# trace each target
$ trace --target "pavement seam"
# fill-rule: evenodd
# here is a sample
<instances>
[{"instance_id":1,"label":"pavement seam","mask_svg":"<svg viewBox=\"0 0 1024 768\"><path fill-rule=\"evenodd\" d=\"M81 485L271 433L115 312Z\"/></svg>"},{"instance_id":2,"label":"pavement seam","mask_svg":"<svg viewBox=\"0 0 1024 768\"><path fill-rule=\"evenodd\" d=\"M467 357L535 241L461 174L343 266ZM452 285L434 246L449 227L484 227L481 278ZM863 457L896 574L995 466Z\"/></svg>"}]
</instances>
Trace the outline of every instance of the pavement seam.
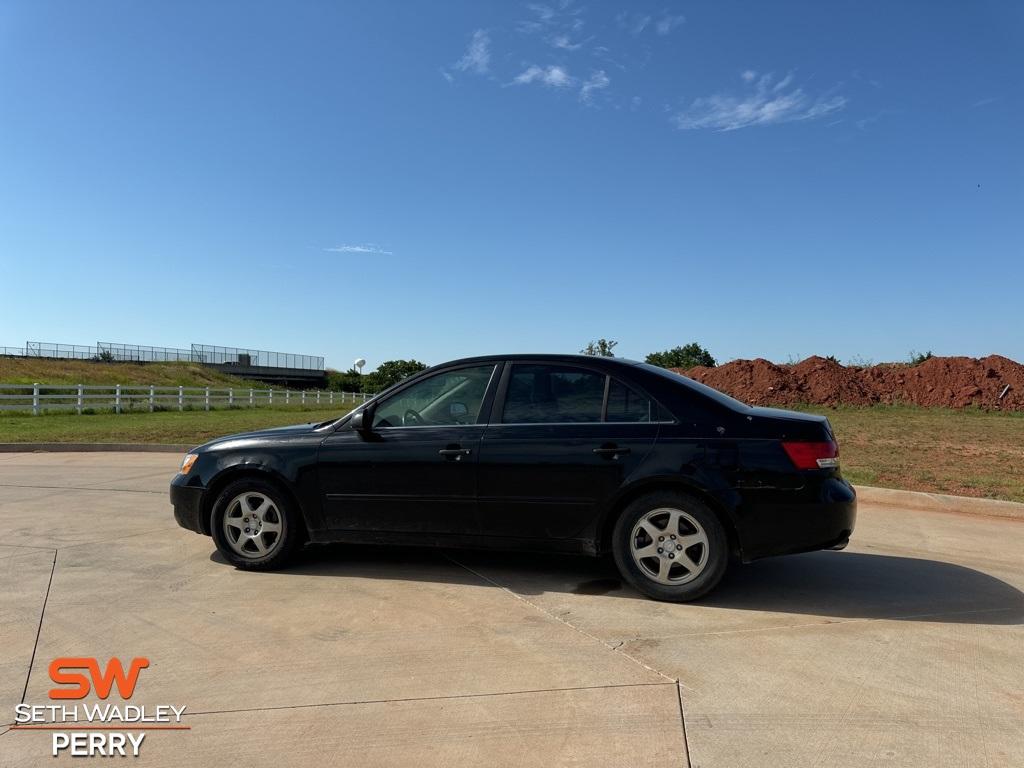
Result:
<instances>
[{"instance_id":1,"label":"pavement seam","mask_svg":"<svg viewBox=\"0 0 1024 768\"><path fill-rule=\"evenodd\" d=\"M684 751L684 768L690 768L691 765L690 754L682 697L682 685L677 683L676 688L680 719L682 732Z\"/></svg>"},{"instance_id":2,"label":"pavement seam","mask_svg":"<svg viewBox=\"0 0 1024 768\"><path fill-rule=\"evenodd\" d=\"M27 689L31 676L44 618L56 564L58 551L54 549L51 570L37 628L37 632L34 643L22 696L20 702L24 704L27 693Z\"/></svg>"},{"instance_id":3,"label":"pavement seam","mask_svg":"<svg viewBox=\"0 0 1024 768\"><path fill-rule=\"evenodd\" d=\"M97 540L93 540L62 545L57 549L64 550L79 547L118 541L130 538L149 535L161 531L168 531L173 532L181 529L176 526L169 526L166 528L153 529L130 534Z\"/></svg>"},{"instance_id":4,"label":"pavement seam","mask_svg":"<svg viewBox=\"0 0 1024 768\"><path fill-rule=\"evenodd\" d=\"M1018 608L1006 607L1008 608L994 608L960 611L949 611L930 613L897 615L893 616L856 618L773 626L769 627L728 630L674 634L631 638L628 642L682 638L765 632L784 630L839 626L856 623L864 623L888 621L901 621L931 618L1017 611Z\"/></svg>"},{"instance_id":5,"label":"pavement seam","mask_svg":"<svg viewBox=\"0 0 1024 768\"><path fill-rule=\"evenodd\" d=\"M52 486L45 486L21 484L10 484L0 483L0 487L21 488L68 491L72 490L79 491L118 492L137 493L142 493L159 495L163 495L167 493L166 491L157 491L137 489L124 489L108 488L86 487Z\"/></svg>"},{"instance_id":6,"label":"pavement seam","mask_svg":"<svg viewBox=\"0 0 1024 768\"><path fill-rule=\"evenodd\" d=\"M585 637L597 642L614 653L618 653L632 662L665 679L678 685L680 681L654 668L635 657L620 649L621 644L613 645L554 614L503 585L456 560L447 553L444 553L444 557L454 564L468 571L484 581L496 587L548 617L566 626Z\"/></svg>"},{"instance_id":7,"label":"pavement seam","mask_svg":"<svg viewBox=\"0 0 1024 768\"><path fill-rule=\"evenodd\" d=\"M443 696L434 696L342 701L317 703L203 711L185 713L182 717L190 717L251 712L275 711L326 707L415 702L439 701L551 693L596 690L621 689L639 687L655 687L668 686L670 682L658 682L615 684L539 689L530 689L469 694L455 694ZM673 680L671 684L677 684Z\"/></svg>"}]
</instances>

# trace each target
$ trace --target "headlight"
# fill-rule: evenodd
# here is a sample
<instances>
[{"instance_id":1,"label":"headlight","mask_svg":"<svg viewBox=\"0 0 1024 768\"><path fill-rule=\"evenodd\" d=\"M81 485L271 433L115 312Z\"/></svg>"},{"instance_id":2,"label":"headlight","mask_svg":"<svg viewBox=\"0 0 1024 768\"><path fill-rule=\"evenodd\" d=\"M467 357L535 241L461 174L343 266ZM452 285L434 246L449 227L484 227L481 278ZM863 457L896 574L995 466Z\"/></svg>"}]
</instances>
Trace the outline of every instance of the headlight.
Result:
<instances>
[{"instance_id":1,"label":"headlight","mask_svg":"<svg viewBox=\"0 0 1024 768\"><path fill-rule=\"evenodd\" d=\"M190 453L183 458L180 469L180 474L188 474L196 460L198 459L198 454Z\"/></svg>"}]
</instances>

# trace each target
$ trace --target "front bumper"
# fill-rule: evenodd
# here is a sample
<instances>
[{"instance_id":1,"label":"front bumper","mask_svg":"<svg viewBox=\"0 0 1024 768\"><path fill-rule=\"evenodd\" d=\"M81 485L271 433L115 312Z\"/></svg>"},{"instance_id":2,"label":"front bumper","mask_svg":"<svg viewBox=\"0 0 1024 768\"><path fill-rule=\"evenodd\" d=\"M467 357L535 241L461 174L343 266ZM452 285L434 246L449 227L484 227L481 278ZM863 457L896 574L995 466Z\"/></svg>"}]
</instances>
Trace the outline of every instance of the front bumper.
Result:
<instances>
[{"instance_id":1,"label":"front bumper","mask_svg":"<svg viewBox=\"0 0 1024 768\"><path fill-rule=\"evenodd\" d=\"M204 500L205 488L187 484L188 478L179 474L172 481L170 487L170 500L173 507L175 521L182 527L201 534L210 535L202 512L205 508Z\"/></svg>"},{"instance_id":2,"label":"front bumper","mask_svg":"<svg viewBox=\"0 0 1024 768\"><path fill-rule=\"evenodd\" d=\"M840 477L833 476L815 480L796 491L754 491L745 493L736 525L743 561L749 561L770 556L826 549L841 549L846 546L853 532L856 520L856 494L852 486Z\"/></svg>"}]
</instances>

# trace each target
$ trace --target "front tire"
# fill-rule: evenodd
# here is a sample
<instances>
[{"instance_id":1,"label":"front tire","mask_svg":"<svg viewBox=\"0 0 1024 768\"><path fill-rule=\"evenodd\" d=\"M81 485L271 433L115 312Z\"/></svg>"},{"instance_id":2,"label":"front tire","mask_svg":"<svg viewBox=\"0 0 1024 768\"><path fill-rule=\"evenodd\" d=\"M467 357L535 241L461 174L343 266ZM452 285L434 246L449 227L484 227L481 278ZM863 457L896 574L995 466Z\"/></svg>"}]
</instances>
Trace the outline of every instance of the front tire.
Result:
<instances>
[{"instance_id":1,"label":"front tire","mask_svg":"<svg viewBox=\"0 0 1024 768\"><path fill-rule=\"evenodd\" d=\"M644 495L629 504L618 519L613 532L613 555L621 575L637 590L657 600L679 602L695 600L705 595L717 585L726 571L728 560L728 542L725 530L717 515L699 499L684 493L664 491Z\"/></svg>"},{"instance_id":2,"label":"front tire","mask_svg":"<svg viewBox=\"0 0 1024 768\"><path fill-rule=\"evenodd\" d=\"M228 484L217 497L212 509L210 530L218 550L229 563L243 570L267 571L281 568L289 562L303 542L303 529L299 513L289 498L274 485L258 478L243 478Z\"/></svg>"}]
</instances>

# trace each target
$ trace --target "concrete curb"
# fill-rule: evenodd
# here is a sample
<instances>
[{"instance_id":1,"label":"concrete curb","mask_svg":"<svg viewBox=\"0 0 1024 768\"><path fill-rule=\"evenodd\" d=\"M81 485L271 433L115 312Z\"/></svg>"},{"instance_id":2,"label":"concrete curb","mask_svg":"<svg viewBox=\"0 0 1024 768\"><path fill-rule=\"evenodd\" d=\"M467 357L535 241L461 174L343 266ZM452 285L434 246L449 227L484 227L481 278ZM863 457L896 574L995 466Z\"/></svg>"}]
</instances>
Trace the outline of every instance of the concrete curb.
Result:
<instances>
[{"instance_id":1,"label":"concrete curb","mask_svg":"<svg viewBox=\"0 0 1024 768\"><path fill-rule=\"evenodd\" d=\"M928 511L952 512L1000 517L1020 520L1024 520L1024 504L1009 501L910 491L864 486L855 486L859 501L875 504Z\"/></svg>"},{"instance_id":2,"label":"concrete curb","mask_svg":"<svg viewBox=\"0 0 1024 768\"><path fill-rule=\"evenodd\" d=\"M0 453L31 452L143 452L166 453L186 453L196 445L184 444L146 444L124 443L55 443L0 443Z\"/></svg>"}]
</instances>

